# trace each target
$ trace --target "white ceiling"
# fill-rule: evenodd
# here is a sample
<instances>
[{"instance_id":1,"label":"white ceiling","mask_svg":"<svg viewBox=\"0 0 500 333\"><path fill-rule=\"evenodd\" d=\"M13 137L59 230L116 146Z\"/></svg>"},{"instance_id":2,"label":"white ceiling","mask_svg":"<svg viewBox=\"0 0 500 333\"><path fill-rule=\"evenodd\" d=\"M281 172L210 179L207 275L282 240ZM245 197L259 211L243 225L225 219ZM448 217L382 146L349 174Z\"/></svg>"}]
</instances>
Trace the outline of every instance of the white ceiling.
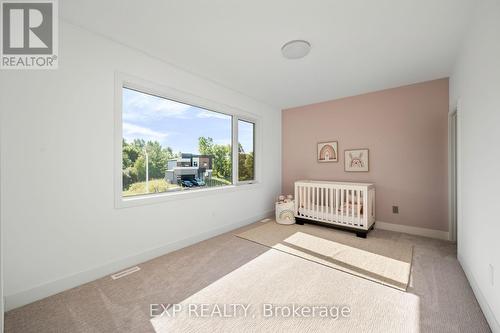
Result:
<instances>
[{"instance_id":1,"label":"white ceiling","mask_svg":"<svg viewBox=\"0 0 500 333\"><path fill-rule=\"evenodd\" d=\"M60 2L61 16L68 21L143 51L177 66L276 107L283 108L302 105L449 76L461 39L477 0L266 0L250 0L246 1L224 0L173 1L163 0L65 0ZM287 60L281 55L280 48L286 42L294 39L305 39L311 43L312 49L307 57L297 60Z\"/></svg>"}]
</instances>

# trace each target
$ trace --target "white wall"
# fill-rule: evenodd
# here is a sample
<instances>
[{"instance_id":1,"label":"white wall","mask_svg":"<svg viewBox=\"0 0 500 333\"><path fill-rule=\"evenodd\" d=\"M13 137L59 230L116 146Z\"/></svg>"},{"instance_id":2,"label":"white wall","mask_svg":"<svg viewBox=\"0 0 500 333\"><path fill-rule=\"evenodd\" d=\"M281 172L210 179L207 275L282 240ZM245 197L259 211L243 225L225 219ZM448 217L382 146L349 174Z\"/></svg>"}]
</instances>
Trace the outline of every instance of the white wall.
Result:
<instances>
[{"instance_id":1,"label":"white wall","mask_svg":"<svg viewBox=\"0 0 500 333\"><path fill-rule=\"evenodd\" d=\"M182 71L139 52L64 22L60 27L60 69L53 71L3 71L0 75L0 109L4 113L2 125L2 217L4 224L4 287L7 308L12 308L104 275L176 248L256 220L270 213L273 207L273 198L281 189L281 112L209 81ZM115 209L113 189L113 105L115 71L122 72L251 112L261 116L263 130L262 187L132 208Z\"/></svg>"},{"instance_id":2,"label":"white wall","mask_svg":"<svg viewBox=\"0 0 500 333\"><path fill-rule=\"evenodd\" d=\"M3 240L2 223L2 217L1 210L2 212L1 203L1 183L2 185L1 176L1 153L0 156L0 333L3 333L4 323L4 304L3 281L3 276L4 272L3 267L3 243L2 238ZM0 129L2 122L1 118L2 114L0 112ZM0 136L0 149L1 147L1 134Z\"/></svg>"},{"instance_id":3,"label":"white wall","mask_svg":"<svg viewBox=\"0 0 500 333\"><path fill-rule=\"evenodd\" d=\"M500 0L484 0L476 15L465 38L463 46L450 81L450 105L454 107L459 99L459 117L461 137L459 176L461 184L458 229L458 256L494 333L500 331L498 324L500 317L500 191L500 21ZM491 283L490 264L495 268L494 284Z\"/></svg>"}]
</instances>

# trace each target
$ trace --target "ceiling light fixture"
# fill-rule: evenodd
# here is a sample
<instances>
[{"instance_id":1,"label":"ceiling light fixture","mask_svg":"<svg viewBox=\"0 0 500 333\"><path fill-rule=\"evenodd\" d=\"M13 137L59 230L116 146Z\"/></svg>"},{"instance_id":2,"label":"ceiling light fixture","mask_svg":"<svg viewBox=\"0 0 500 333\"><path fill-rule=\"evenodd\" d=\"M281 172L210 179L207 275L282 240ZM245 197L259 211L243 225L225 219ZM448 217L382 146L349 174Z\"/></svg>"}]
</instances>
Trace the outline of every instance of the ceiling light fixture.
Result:
<instances>
[{"instance_id":1,"label":"ceiling light fixture","mask_svg":"<svg viewBox=\"0 0 500 333\"><path fill-rule=\"evenodd\" d=\"M297 59L305 57L310 51L311 47L310 43L304 40L293 40L284 44L281 49L283 56L288 59Z\"/></svg>"}]
</instances>

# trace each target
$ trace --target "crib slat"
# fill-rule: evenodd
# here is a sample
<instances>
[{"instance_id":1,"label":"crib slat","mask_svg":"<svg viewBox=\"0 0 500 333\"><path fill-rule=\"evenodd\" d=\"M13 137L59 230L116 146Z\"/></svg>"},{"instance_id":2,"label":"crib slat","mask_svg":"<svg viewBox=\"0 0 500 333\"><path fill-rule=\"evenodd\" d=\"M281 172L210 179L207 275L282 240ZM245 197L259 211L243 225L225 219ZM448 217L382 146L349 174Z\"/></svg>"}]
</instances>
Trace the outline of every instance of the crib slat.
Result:
<instances>
[{"instance_id":1,"label":"crib slat","mask_svg":"<svg viewBox=\"0 0 500 333\"><path fill-rule=\"evenodd\" d=\"M300 216L300 207L301 207L300 203L301 197L300 195L301 187L296 185L294 195L294 199L295 205L294 203L295 213L298 215L296 216Z\"/></svg>"},{"instance_id":2,"label":"crib slat","mask_svg":"<svg viewBox=\"0 0 500 333\"><path fill-rule=\"evenodd\" d=\"M312 209L312 188L310 187L308 187L308 217L312 217L312 213L311 215Z\"/></svg>"},{"instance_id":3,"label":"crib slat","mask_svg":"<svg viewBox=\"0 0 500 333\"><path fill-rule=\"evenodd\" d=\"M307 217L309 217L311 212L310 213L311 205L311 189L310 187L306 187L307 191L307 203L306 201L307 209Z\"/></svg>"},{"instance_id":4,"label":"crib slat","mask_svg":"<svg viewBox=\"0 0 500 333\"><path fill-rule=\"evenodd\" d=\"M312 194L311 201L311 217L314 218L315 218L315 197L316 187L312 187L311 194Z\"/></svg>"},{"instance_id":5,"label":"crib slat","mask_svg":"<svg viewBox=\"0 0 500 333\"><path fill-rule=\"evenodd\" d=\"M302 203L303 209L304 207L303 214L301 215L305 216L306 210L305 212L306 206L306 197L305 199L306 191L307 188L306 187L302 187Z\"/></svg>"},{"instance_id":6,"label":"crib slat","mask_svg":"<svg viewBox=\"0 0 500 333\"><path fill-rule=\"evenodd\" d=\"M355 225L355 207L354 203L356 192L355 190L351 190L352 194L351 199L352 197L351 208L352 214L351 224Z\"/></svg>"},{"instance_id":7,"label":"crib slat","mask_svg":"<svg viewBox=\"0 0 500 333\"><path fill-rule=\"evenodd\" d=\"M347 203L348 203L349 190L347 189L345 189L344 198L345 205L344 220L344 224L348 224L348 216L349 212Z\"/></svg>"},{"instance_id":8,"label":"crib slat","mask_svg":"<svg viewBox=\"0 0 500 333\"><path fill-rule=\"evenodd\" d=\"M325 219L328 223L329 222L331 214L330 213L331 207L329 203L331 199L330 200L331 196L330 192L331 188L329 187L325 189L326 193L326 214Z\"/></svg>"},{"instance_id":9,"label":"crib slat","mask_svg":"<svg viewBox=\"0 0 500 333\"><path fill-rule=\"evenodd\" d=\"M350 211L348 203L349 201L349 194L350 190L348 189L346 189L345 200L346 198L346 209L345 218L346 216L345 222L346 224L350 224L349 221L349 217Z\"/></svg>"},{"instance_id":10,"label":"crib slat","mask_svg":"<svg viewBox=\"0 0 500 333\"><path fill-rule=\"evenodd\" d=\"M357 215L358 225L361 225L361 207L360 196L360 192L358 189L357 194Z\"/></svg>"},{"instance_id":11,"label":"crib slat","mask_svg":"<svg viewBox=\"0 0 500 333\"><path fill-rule=\"evenodd\" d=\"M297 211L297 207L298 205L297 198L294 202L294 206L293 208L295 212ZM297 193L298 189L299 186L295 183L294 186L294 193Z\"/></svg>"},{"instance_id":12,"label":"crib slat","mask_svg":"<svg viewBox=\"0 0 500 333\"><path fill-rule=\"evenodd\" d=\"M328 188L327 189L327 221L329 221L331 217L331 207L330 203L331 199L331 189L330 187Z\"/></svg>"},{"instance_id":13,"label":"crib slat","mask_svg":"<svg viewBox=\"0 0 500 333\"><path fill-rule=\"evenodd\" d=\"M309 207L308 214L309 217L312 217L312 200L313 188L309 188L309 199L308 203Z\"/></svg>"},{"instance_id":14,"label":"crib slat","mask_svg":"<svg viewBox=\"0 0 500 333\"><path fill-rule=\"evenodd\" d=\"M294 198L296 202L296 213L299 215L297 216L301 216L300 209L301 211L302 203L302 197L301 193L302 189L302 186L299 186L296 193L295 194L295 198Z\"/></svg>"},{"instance_id":15,"label":"crib slat","mask_svg":"<svg viewBox=\"0 0 500 333\"><path fill-rule=\"evenodd\" d=\"M326 220L327 220L328 212L328 188L326 187L323 188L324 194L324 210L323 219Z\"/></svg>"},{"instance_id":16,"label":"crib slat","mask_svg":"<svg viewBox=\"0 0 500 333\"><path fill-rule=\"evenodd\" d=\"M313 199L314 191L314 187L311 187L310 190L310 201L309 203L310 207L309 211L309 215L312 219L314 216L313 208L314 202L314 197Z\"/></svg>"},{"instance_id":17,"label":"crib slat","mask_svg":"<svg viewBox=\"0 0 500 333\"><path fill-rule=\"evenodd\" d=\"M300 201L299 203L300 197L297 196L300 190L300 186L296 184L295 185L295 190L294 195L295 193L294 204L294 210L295 214L300 215L299 213Z\"/></svg>"},{"instance_id":18,"label":"crib slat","mask_svg":"<svg viewBox=\"0 0 500 333\"><path fill-rule=\"evenodd\" d=\"M318 219L322 219L321 210L322 191L322 187L318 187Z\"/></svg>"},{"instance_id":19,"label":"crib slat","mask_svg":"<svg viewBox=\"0 0 500 333\"><path fill-rule=\"evenodd\" d=\"M369 200L368 196L370 193L370 192L365 190L365 191L363 194L363 198L365 205L365 206L363 209L364 212L363 217L363 226L364 228L368 228L369 218L370 212L368 207L372 205L368 205Z\"/></svg>"},{"instance_id":20,"label":"crib slat","mask_svg":"<svg viewBox=\"0 0 500 333\"><path fill-rule=\"evenodd\" d=\"M335 190L336 194L335 200L336 216L336 220L338 223L339 219L339 207L340 195L340 191L337 187Z\"/></svg>"},{"instance_id":21,"label":"crib slat","mask_svg":"<svg viewBox=\"0 0 500 333\"><path fill-rule=\"evenodd\" d=\"M307 188L303 187L302 188L301 192L302 202L302 207L304 208L302 212L304 213L301 215L304 215L306 207L305 204L306 206L305 193L305 189Z\"/></svg>"},{"instance_id":22,"label":"crib slat","mask_svg":"<svg viewBox=\"0 0 500 333\"><path fill-rule=\"evenodd\" d=\"M347 224L351 224L351 220L349 218L349 214L351 214L349 205L349 197L351 190L347 190L346 198L347 196L346 202L347 206L346 204L346 214L347 218L346 220Z\"/></svg>"},{"instance_id":23,"label":"crib slat","mask_svg":"<svg viewBox=\"0 0 500 333\"><path fill-rule=\"evenodd\" d=\"M350 192L349 197L350 198L349 201L351 202L348 206L348 215L353 215L353 204L352 204L354 196L354 192L352 189L348 191ZM352 225L353 223L353 217L352 217L348 219L349 225Z\"/></svg>"},{"instance_id":24,"label":"crib slat","mask_svg":"<svg viewBox=\"0 0 500 333\"><path fill-rule=\"evenodd\" d=\"M346 203L347 201L347 222L350 226L352 223L352 219L349 217L352 213L352 205L349 205L349 201L352 201L352 190L348 190L347 198Z\"/></svg>"},{"instance_id":25,"label":"crib slat","mask_svg":"<svg viewBox=\"0 0 500 333\"><path fill-rule=\"evenodd\" d=\"M318 209L319 197L319 191L317 185L315 188L315 204L314 208L315 214L315 218L318 219L319 217Z\"/></svg>"},{"instance_id":26,"label":"crib slat","mask_svg":"<svg viewBox=\"0 0 500 333\"><path fill-rule=\"evenodd\" d=\"M318 210L318 218L321 219L322 219L322 202L323 198L322 193L322 187L319 187L318 190L318 203L319 201Z\"/></svg>"},{"instance_id":27,"label":"crib slat","mask_svg":"<svg viewBox=\"0 0 500 333\"><path fill-rule=\"evenodd\" d=\"M312 186L311 190L310 205L310 210L309 214L311 218L314 217L314 212L313 214L314 208L314 189Z\"/></svg>"},{"instance_id":28,"label":"crib slat","mask_svg":"<svg viewBox=\"0 0 500 333\"><path fill-rule=\"evenodd\" d=\"M325 209L325 213L324 218L327 222L328 221L329 211L329 188L327 187L324 188L325 194L325 203L324 201Z\"/></svg>"},{"instance_id":29,"label":"crib slat","mask_svg":"<svg viewBox=\"0 0 500 333\"><path fill-rule=\"evenodd\" d=\"M351 199L351 213L352 217L350 221L353 226L355 223L355 203L354 205L356 194L356 189L355 191L354 189L350 191L352 192Z\"/></svg>"},{"instance_id":30,"label":"crib slat","mask_svg":"<svg viewBox=\"0 0 500 333\"><path fill-rule=\"evenodd\" d=\"M317 219L316 209L317 203L316 197L317 195L317 186L313 187L313 199L312 208L313 218L315 218Z\"/></svg>"},{"instance_id":31,"label":"crib slat","mask_svg":"<svg viewBox=\"0 0 500 333\"><path fill-rule=\"evenodd\" d=\"M351 210L349 204L349 198L351 190L346 190L346 222L349 226L351 223L349 216L351 212Z\"/></svg>"},{"instance_id":32,"label":"crib slat","mask_svg":"<svg viewBox=\"0 0 500 333\"><path fill-rule=\"evenodd\" d=\"M349 191L350 190L346 189L345 198L346 205L345 214L345 224L349 224L349 208L348 204L349 198Z\"/></svg>"},{"instance_id":33,"label":"crib slat","mask_svg":"<svg viewBox=\"0 0 500 333\"><path fill-rule=\"evenodd\" d=\"M320 219L320 206L321 202L320 204L321 196L321 187L317 187L317 206L316 204L317 210L316 209L317 213L317 218Z\"/></svg>"},{"instance_id":34,"label":"crib slat","mask_svg":"<svg viewBox=\"0 0 500 333\"><path fill-rule=\"evenodd\" d=\"M329 189L328 187L324 187L324 214L323 219L326 221L328 221L328 212L329 208L328 203L328 193Z\"/></svg>"},{"instance_id":35,"label":"crib slat","mask_svg":"<svg viewBox=\"0 0 500 333\"><path fill-rule=\"evenodd\" d=\"M331 188L329 190L329 205L330 209L329 220L331 222L333 222L334 211L332 210L334 209L333 204L333 198L334 190L335 189Z\"/></svg>"},{"instance_id":36,"label":"crib slat","mask_svg":"<svg viewBox=\"0 0 500 333\"><path fill-rule=\"evenodd\" d=\"M338 212L339 206L339 194L340 196L339 190L337 187L335 190L335 215L337 223L339 220L339 210Z\"/></svg>"},{"instance_id":37,"label":"crib slat","mask_svg":"<svg viewBox=\"0 0 500 333\"><path fill-rule=\"evenodd\" d=\"M339 199L338 197L339 204L338 209L339 207L338 214L339 215L337 221L337 222L341 223L342 221L342 202L343 196L342 192L344 190L340 188L339 191Z\"/></svg>"},{"instance_id":38,"label":"crib slat","mask_svg":"<svg viewBox=\"0 0 500 333\"><path fill-rule=\"evenodd\" d=\"M307 216L307 189L309 188L308 186L304 186L304 216Z\"/></svg>"},{"instance_id":39,"label":"crib slat","mask_svg":"<svg viewBox=\"0 0 500 333\"><path fill-rule=\"evenodd\" d=\"M349 219L349 223L351 226L354 222L354 203L353 205L354 197L354 190L352 189L351 188L350 193L351 203L349 207L350 213L352 217Z\"/></svg>"},{"instance_id":40,"label":"crib slat","mask_svg":"<svg viewBox=\"0 0 500 333\"><path fill-rule=\"evenodd\" d=\"M306 204L305 196L306 188L303 186L301 189L301 198L303 210L302 212L303 212L302 216L306 215L305 214Z\"/></svg>"},{"instance_id":41,"label":"crib slat","mask_svg":"<svg viewBox=\"0 0 500 333\"><path fill-rule=\"evenodd\" d=\"M322 205L323 217L322 215L323 220L326 220L326 216L328 207L327 206L327 188L325 187L322 188L323 198L323 207Z\"/></svg>"},{"instance_id":42,"label":"crib slat","mask_svg":"<svg viewBox=\"0 0 500 333\"><path fill-rule=\"evenodd\" d=\"M345 189L344 197L345 203L344 224L348 224L348 216L349 212L347 203L348 203L349 190L347 189Z\"/></svg>"},{"instance_id":43,"label":"crib slat","mask_svg":"<svg viewBox=\"0 0 500 333\"><path fill-rule=\"evenodd\" d=\"M343 188L341 188L341 196L340 200L341 204L341 217L340 222L343 223L344 223L344 211L345 213L344 206L344 195L345 189Z\"/></svg>"},{"instance_id":44,"label":"crib slat","mask_svg":"<svg viewBox=\"0 0 500 333\"><path fill-rule=\"evenodd\" d=\"M318 218L321 219L322 219L322 187L318 187Z\"/></svg>"},{"instance_id":45,"label":"crib slat","mask_svg":"<svg viewBox=\"0 0 500 333\"><path fill-rule=\"evenodd\" d=\"M324 198L323 187L320 187L319 189L320 195L320 199L319 197L320 202L319 213L321 214L321 218L322 220L324 216L323 209L323 202Z\"/></svg>"},{"instance_id":46,"label":"crib slat","mask_svg":"<svg viewBox=\"0 0 500 333\"><path fill-rule=\"evenodd\" d=\"M320 188L321 192L321 219L324 220L325 218L325 188L323 187Z\"/></svg>"}]
</instances>

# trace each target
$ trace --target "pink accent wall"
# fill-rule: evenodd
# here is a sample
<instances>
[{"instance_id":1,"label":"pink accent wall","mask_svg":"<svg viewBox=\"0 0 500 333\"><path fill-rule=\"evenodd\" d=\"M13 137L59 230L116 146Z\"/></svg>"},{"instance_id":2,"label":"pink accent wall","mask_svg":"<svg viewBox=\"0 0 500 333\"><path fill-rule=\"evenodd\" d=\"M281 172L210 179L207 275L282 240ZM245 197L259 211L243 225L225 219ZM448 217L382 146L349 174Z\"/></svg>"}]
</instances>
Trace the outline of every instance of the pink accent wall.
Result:
<instances>
[{"instance_id":1,"label":"pink accent wall","mask_svg":"<svg viewBox=\"0 0 500 333\"><path fill-rule=\"evenodd\" d=\"M448 149L447 142L449 98L449 84L447 78L300 107L282 110L282 183L284 193L293 193L293 182L301 179L373 182L376 186L376 217L378 221L448 231ZM369 171L365 173L344 172L344 150L352 148L369 148ZM339 163L318 163L316 156L317 143L330 140L338 141L339 153ZM392 214L392 205L399 205L399 214Z\"/></svg>"}]
</instances>

